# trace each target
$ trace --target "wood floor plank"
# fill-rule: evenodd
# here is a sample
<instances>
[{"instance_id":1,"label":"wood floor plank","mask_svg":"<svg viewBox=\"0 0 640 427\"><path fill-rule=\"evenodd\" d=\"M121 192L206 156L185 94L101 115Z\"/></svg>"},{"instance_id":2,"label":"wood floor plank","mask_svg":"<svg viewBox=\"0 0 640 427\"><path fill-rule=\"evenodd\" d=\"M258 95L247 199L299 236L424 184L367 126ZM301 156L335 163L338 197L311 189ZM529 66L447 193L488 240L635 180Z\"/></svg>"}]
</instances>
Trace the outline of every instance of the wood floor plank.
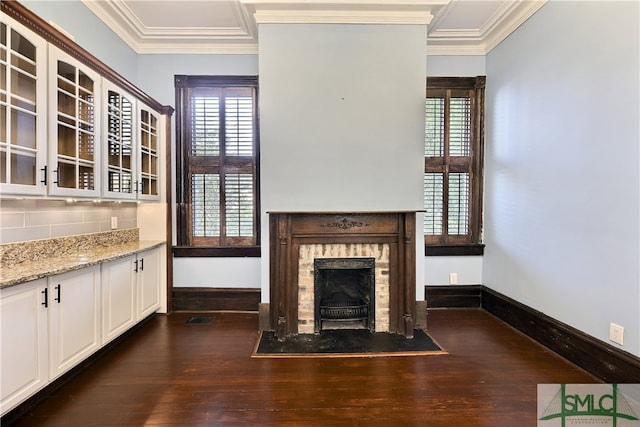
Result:
<instances>
[{"instance_id":1,"label":"wood floor plank","mask_svg":"<svg viewBox=\"0 0 640 427\"><path fill-rule=\"evenodd\" d=\"M430 310L428 321L430 335L447 351L449 355L345 358L298 358L274 359L250 357L258 335L258 315L250 313L214 313L211 324L185 324L190 314L158 315L16 422L14 426L246 426L413 426L535 426L537 383L593 383L595 378L480 309Z\"/></svg>"}]
</instances>

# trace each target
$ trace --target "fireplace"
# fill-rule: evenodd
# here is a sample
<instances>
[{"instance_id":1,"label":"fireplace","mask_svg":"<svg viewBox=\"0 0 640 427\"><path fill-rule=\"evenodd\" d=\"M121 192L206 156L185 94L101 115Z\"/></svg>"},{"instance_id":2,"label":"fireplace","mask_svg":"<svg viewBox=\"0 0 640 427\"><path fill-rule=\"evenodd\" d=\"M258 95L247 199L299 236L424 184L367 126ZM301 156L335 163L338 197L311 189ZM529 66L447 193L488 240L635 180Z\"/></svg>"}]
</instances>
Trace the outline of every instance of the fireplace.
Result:
<instances>
[{"instance_id":1,"label":"fireplace","mask_svg":"<svg viewBox=\"0 0 640 427\"><path fill-rule=\"evenodd\" d=\"M314 260L314 331L318 332L324 329L366 329L375 332L375 258L319 258Z\"/></svg>"},{"instance_id":2,"label":"fireplace","mask_svg":"<svg viewBox=\"0 0 640 427\"><path fill-rule=\"evenodd\" d=\"M411 338L416 325L415 272L415 212L397 212L332 213L270 212L270 300L260 328L274 330L278 339L283 339L288 335L303 333L313 333L325 327L334 328L340 323L353 327L397 333ZM331 298L316 297L316 276L320 275L321 282L327 270L352 270ZM336 301L341 297L348 303L349 318L332 319L316 318L316 310L322 313L321 300L331 300L329 306L325 308L326 317L339 316L341 311ZM354 280L366 282L368 290L354 300L346 284ZM364 267L364 262L373 267ZM373 274L371 282L367 277Z\"/></svg>"}]
</instances>

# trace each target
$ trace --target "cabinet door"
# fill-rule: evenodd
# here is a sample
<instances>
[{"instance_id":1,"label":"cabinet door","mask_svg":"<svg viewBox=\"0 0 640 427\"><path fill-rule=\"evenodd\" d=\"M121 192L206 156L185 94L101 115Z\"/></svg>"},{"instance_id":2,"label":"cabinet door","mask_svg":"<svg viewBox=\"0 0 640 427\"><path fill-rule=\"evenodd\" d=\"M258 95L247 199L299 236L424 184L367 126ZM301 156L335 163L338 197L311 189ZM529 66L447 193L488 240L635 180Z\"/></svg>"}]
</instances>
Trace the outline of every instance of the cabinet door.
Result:
<instances>
[{"instance_id":1,"label":"cabinet door","mask_svg":"<svg viewBox=\"0 0 640 427\"><path fill-rule=\"evenodd\" d=\"M4 414L47 384L48 378L47 310L46 305L47 282L45 278L35 281L0 290L0 346L2 353L0 360L0 413Z\"/></svg>"},{"instance_id":2,"label":"cabinet door","mask_svg":"<svg viewBox=\"0 0 640 427\"><path fill-rule=\"evenodd\" d=\"M103 165L102 169L103 189L102 193L104 197L124 199L134 199L136 195L134 188L134 181L137 172L136 163L136 153L137 149L135 128L136 104L135 98L108 81L103 80L103 100L104 116L102 133L103 137Z\"/></svg>"},{"instance_id":3,"label":"cabinet door","mask_svg":"<svg viewBox=\"0 0 640 427\"><path fill-rule=\"evenodd\" d=\"M49 142L49 167L51 171L49 179L49 194L73 197L98 197L100 193L100 91L101 79L99 75L59 49L49 45Z\"/></svg>"},{"instance_id":4,"label":"cabinet door","mask_svg":"<svg viewBox=\"0 0 640 427\"><path fill-rule=\"evenodd\" d=\"M160 249L153 249L138 254L138 312L138 320L142 319L157 310L160 306L160 287L161 283L160 268Z\"/></svg>"},{"instance_id":5,"label":"cabinet door","mask_svg":"<svg viewBox=\"0 0 640 427\"><path fill-rule=\"evenodd\" d=\"M162 139L161 115L140 102L138 110L138 137L139 149L138 153L139 157L139 167L137 184L138 198L144 200L160 200L161 196L160 181L161 166L160 161L161 137Z\"/></svg>"},{"instance_id":6,"label":"cabinet door","mask_svg":"<svg viewBox=\"0 0 640 427\"><path fill-rule=\"evenodd\" d=\"M45 125L46 97L46 62L47 46L45 41L29 30L3 14L0 23L0 193L5 194L30 195L44 195L46 191L46 129Z\"/></svg>"},{"instance_id":7,"label":"cabinet door","mask_svg":"<svg viewBox=\"0 0 640 427\"><path fill-rule=\"evenodd\" d=\"M93 266L74 271L49 278L49 311L50 379L54 379L93 353L100 345L99 313L100 289L100 266Z\"/></svg>"},{"instance_id":8,"label":"cabinet door","mask_svg":"<svg viewBox=\"0 0 640 427\"><path fill-rule=\"evenodd\" d=\"M136 320L137 307L136 302L136 274L134 270L134 256L123 258L102 264L101 269L102 318L102 343L105 344L118 336L135 324Z\"/></svg>"}]
</instances>

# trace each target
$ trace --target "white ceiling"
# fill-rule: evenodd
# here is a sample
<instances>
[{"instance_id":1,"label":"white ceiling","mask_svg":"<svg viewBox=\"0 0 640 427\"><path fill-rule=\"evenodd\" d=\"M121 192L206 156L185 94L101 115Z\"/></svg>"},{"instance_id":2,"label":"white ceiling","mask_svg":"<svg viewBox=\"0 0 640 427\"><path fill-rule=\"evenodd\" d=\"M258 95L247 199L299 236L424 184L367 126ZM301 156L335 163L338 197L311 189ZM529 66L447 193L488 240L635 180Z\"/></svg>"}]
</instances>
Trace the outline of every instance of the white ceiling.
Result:
<instances>
[{"instance_id":1,"label":"white ceiling","mask_svg":"<svg viewBox=\"0 0 640 427\"><path fill-rule=\"evenodd\" d=\"M82 0L84 4L124 40L138 54L167 53L254 54L258 52L258 23L289 22L396 23L428 24L428 36L425 42L427 53L433 55L484 55L496 46L543 5L548 0L174 0Z\"/></svg>"}]
</instances>

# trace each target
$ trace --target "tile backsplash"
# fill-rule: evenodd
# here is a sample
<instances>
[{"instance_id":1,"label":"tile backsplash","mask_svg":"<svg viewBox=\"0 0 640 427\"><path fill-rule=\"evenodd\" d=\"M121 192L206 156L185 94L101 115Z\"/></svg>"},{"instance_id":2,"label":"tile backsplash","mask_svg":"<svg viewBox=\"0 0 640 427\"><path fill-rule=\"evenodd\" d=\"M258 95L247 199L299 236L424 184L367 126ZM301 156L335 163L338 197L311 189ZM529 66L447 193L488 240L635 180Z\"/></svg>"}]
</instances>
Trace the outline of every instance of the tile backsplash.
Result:
<instances>
[{"instance_id":1,"label":"tile backsplash","mask_svg":"<svg viewBox=\"0 0 640 427\"><path fill-rule=\"evenodd\" d=\"M137 228L137 202L83 201L74 201L35 199L5 199L0 201L0 244L68 236L108 231L111 230L111 217L117 217L117 229Z\"/></svg>"}]
</instances>

